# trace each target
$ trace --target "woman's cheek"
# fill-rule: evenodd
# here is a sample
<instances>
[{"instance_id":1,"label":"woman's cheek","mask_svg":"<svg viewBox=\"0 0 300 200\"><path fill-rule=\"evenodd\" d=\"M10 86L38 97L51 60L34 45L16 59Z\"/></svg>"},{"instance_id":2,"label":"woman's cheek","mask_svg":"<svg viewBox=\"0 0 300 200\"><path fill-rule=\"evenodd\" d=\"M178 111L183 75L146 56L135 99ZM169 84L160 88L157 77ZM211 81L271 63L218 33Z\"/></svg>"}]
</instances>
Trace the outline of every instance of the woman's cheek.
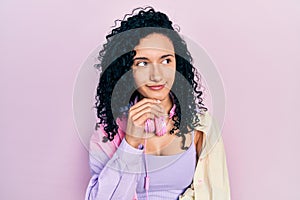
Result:
<instances>
[{"instance_id":1,"label":"woman's cheek","mask_svg":"<svg viewBox=\"0 0 300 200\"><path fill-rule=\"evenodd\" d=\"M149 77L147 73L147 70L145 69L135 69L133 72L133 76L137 87L140 87L146 84L148 80L148 76Z\"/></svg>"},{"instance_id":2,"label":"woman's cheek","mask_svg":"<svg viewBox=\"0 0 300 200\"><path fill-rule=\"evenodd\" d=\"M169 84L173 85L175 78L175 71L173 70L169 70L164 73L165 78Z\"/></svg>"}]
</instances>

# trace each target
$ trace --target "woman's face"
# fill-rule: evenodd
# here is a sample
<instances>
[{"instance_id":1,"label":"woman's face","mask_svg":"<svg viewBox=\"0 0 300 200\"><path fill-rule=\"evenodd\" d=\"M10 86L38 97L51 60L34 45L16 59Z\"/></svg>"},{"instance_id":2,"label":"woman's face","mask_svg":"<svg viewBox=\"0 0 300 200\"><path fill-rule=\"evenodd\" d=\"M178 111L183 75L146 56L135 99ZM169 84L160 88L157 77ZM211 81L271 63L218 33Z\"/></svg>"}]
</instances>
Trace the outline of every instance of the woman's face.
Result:
<instances>
[{"instance_id":1,"label":"woman's face","mask_svg":"<svg viewBox=\"0 0 300 200\"><path fill-rule=\"evenodd\" d=\"M169 38L161 34L153 33L140 40L140 42L134 49L136 53L132 67L133 71L133 75L137 89L144 97L162 100L169 98L169 92L174 82L176 69L176 63L174 50L174 46Z\"/></svg>"}]
</instances>

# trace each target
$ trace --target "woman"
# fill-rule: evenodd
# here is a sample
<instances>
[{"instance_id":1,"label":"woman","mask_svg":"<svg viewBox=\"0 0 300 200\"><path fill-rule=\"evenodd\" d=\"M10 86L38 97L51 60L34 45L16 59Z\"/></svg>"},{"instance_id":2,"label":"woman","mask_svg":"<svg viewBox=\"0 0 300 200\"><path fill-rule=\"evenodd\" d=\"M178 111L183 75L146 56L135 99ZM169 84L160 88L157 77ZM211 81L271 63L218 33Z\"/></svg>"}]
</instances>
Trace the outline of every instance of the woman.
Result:
<instances>
[{"instance_id":1,"label":"woman","mask_svg":"<svg viewBox=\"0 0 300 200\"><path fill-rule=\"evenodd\" d=\"M192 64L192 58L184 41L174 29L172 23L166 15L148 7L122 20L120 26L113 29L110 34L106 36L107 42L99 54L100 64L96 65L102 72L97 90L96 99L97 116L101 121L97 123L96 131L92 136L90 142L90 164L92 176L86 191L86 200L99 199L190 199L213 200L230 199L229 184L223 143L221 136L214 142L208 137L219 133L218 129L202 102L198 73ZM207 149L208 144L212 144L213 148Z\"/></svg>"}]
</instances>

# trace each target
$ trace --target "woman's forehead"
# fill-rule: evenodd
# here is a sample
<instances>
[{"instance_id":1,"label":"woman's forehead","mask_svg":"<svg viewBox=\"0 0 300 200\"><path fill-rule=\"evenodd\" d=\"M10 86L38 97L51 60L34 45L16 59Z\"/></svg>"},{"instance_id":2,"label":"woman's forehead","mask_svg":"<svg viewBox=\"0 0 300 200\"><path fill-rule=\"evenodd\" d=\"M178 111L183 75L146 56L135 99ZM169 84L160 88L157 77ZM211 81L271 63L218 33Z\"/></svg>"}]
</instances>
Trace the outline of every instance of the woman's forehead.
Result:
<instances>
[{"instance_id":1,"label":"woman's forehead","mask_svg":"<svg viewBox=\"0 0 300 200\"><path fill-rule=\"evenodd\" d=\"M136 53L135 57L139 57L154 58L159 58L163 56L170 55L175 56L174 51L163 49L156 48L150 47L148 48L140 48L136 49Z\"/></svg>"},{"instance_id":2,"label":"woman's forehead","mask_svg":"<svg viewBox=\"0 0 300 200\"><path fill-rule=\"evenodd\" d=\"M141 52L149 52L153 51L169 53L174 53L174 48L173 44L169 38L163 34L153 33L141 39L139 43L134 49L135 50Z\"/></svg>"}]
</instances>

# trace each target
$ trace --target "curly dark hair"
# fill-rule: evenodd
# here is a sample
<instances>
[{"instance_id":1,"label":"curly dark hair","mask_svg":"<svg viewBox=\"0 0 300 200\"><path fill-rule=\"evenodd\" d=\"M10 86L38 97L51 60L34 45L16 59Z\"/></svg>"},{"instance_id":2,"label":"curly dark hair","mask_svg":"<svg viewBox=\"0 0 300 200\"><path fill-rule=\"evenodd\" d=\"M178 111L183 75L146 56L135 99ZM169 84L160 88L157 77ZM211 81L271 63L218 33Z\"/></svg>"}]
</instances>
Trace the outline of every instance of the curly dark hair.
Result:
<instances>
[{"instance_id":1,"label":"curly dark hair","mask_svg":"<svg viewBox=\"0 0 300 200\"><path fill-rule=\"evenodd\" d=\"M178 130L177 136L182 137L182 149L187 149L184 144L185 142L185 134L189 133L188 128L193 131L195 126L200 124L200 120L196 114L208 110L204 105L201 98L202 92L198 83L200 80L200 76L192 64L193 60L185 42L180 36L173 26L166 14L156 11L151 7L134 9L132 13L124 16L123 20L116 20L112 31L106 37L107 42L104 45L98 56L100 63L94 66L101 72L97 89L95 108L97 109L97 116L101 121L96 123L96 129L102 124L107 134L103 139L103 142L112 141L118 132L119 127L114 116L119 117L127 111L135 98L142 99L142 95L135 89L132 73L128 73L131 69L135 54L134 47L138 45L141 39L153 33L159 33L168 37L172 42L175 50L176 70L175 81L170 91L173 95L176 106L175 115L171 118L174 122L174 127L170 130L170 134L174 134L175 131ZM126 85L121 89L117 89L119 85ZM117 28L117 21L121 24ZM114 90L119 91L114 94ZM128 94L133 94L128 98ZM138 14L134 14L137 10Z\"/></svg>"}]
</instances>

